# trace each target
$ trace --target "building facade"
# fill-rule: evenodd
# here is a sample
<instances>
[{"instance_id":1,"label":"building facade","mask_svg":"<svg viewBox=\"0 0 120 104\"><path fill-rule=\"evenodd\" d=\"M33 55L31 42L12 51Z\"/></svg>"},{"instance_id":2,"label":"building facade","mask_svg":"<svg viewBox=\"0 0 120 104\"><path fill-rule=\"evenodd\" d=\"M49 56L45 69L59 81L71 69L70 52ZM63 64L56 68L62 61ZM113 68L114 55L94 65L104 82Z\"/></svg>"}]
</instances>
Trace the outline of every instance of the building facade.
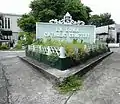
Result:
<instances>
[{"instance_id":1,"label":"building facade","mask_svg":"<svg viewBox=\"0 0 120 104\"><path fill-rule=\"evenodd\" d=\"M14 41L14 43L17 43L18 39L18 33L22 30L18 27L17 22L19 18L20 20L21 16L22 15L10 14L4 13L0 13L1 14L3 18L1 22L2 26L1 24L1 33L0 42L5 42Z\"/></svg>"},{"instance_id":2,"label":"building facade","mask_svg":"<svg viewBox=\"0 0 120 104\"><path fill-rule=\"evenodd\" d=\"M115 43L120 43L120 25L118 24L114 24L105 26L97 27L96 30L96 36L97 40L106 41L107 38L113 38L115 41Z\"/></svg>"}]
</instances>

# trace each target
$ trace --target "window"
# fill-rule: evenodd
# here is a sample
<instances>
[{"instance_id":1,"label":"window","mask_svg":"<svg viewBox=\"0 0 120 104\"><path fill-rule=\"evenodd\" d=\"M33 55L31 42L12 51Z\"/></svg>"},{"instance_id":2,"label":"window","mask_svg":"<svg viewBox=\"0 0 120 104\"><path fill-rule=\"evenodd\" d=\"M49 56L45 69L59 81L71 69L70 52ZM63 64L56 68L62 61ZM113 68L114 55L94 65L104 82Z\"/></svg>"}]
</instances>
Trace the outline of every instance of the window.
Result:
<instances>
[{"instance_id":1,"label":"window","mask_svg":"<svg viewBox=\"0 0 120 104\"><path fill-rule=\"evenodd\" d=\"M21 19L19 18L16 20L19 21Z\"/></svg>"},{"instance_id":2,"label":"window","mask_svg":"<svg viewBox=\"0 0 120 104\"><path fill-rule=\"evenodd\" d=\"M5 28L7 28L7 18L5 18Z\"/></svg>"},{"instance_id":3,"label":"window","mask_svg":"<svg viewBox=\"0 0 120 104\"><path fill-rule=\"evenodd\" d=\"M4 19L2 19L2 28L4 28Z\"/></svg>"},{"instance_id":4,"label":"window","mask_svg":"<svg viewBox=\"0 0 120 104\"><path fill-rule=\"evenodd\" d=\"M8 29L10 29L10 18L8 18Z\"/></svg>"}]
</instances>

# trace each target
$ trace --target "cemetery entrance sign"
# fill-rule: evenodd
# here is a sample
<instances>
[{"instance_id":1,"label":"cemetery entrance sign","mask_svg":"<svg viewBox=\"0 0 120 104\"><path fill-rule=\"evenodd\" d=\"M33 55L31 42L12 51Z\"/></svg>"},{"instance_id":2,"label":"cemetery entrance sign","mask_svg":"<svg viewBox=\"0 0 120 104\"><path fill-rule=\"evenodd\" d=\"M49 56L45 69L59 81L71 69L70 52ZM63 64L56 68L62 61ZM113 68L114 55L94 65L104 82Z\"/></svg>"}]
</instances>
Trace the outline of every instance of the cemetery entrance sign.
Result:
<instances>
[{"instance_id":1,"label":"cemetery entrance sign","mask_svg":"<svg viewBox=\"0 0 120 104\"><path fill-rule=\"evenodd\" d=\"M50 38L57 40L65 40L69 42L73 41L73 39L77 39L79 41L83 40L83 42L91 43L91 44L95 42L96 38L95 30L95 26L89 25L84 25L84 22L83 21L79 21L77 22L73 20L72 21L72 17L68 12L64 17L64 19L57 21L56 19L54 20L50 20L50 22L48 23L37 22L36 25L36 39L40 39L41 38L45 39Z\"/></svg>"}]
</instances>

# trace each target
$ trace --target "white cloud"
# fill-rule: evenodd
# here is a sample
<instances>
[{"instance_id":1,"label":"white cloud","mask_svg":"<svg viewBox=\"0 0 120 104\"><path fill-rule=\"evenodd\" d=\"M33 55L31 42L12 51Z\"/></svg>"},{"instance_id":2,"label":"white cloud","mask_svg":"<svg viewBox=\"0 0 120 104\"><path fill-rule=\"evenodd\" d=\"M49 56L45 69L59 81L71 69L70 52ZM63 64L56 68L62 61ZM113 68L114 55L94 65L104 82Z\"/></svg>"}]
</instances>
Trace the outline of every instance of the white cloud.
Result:
<instances>
[{"instance_id":1,"label":"white cloud","mask_svg":"<svg viewBox=\"0 0 120 104\"><path fill-rule=\"evenodd\" d=\"M0 5L1 3L0 8L0 12L7 13L9 13L22 14L30 11L29 5L31 0L0 0Z\"/></svg>"},{"instance_id":2,"label":"white cloud","mask_svg":"<svg viewBox=\"0 0 120 104\"><path fill-rule=\"evenodd\" d=\"M120 12L120 6L119 8L120 1L118 0L81 0L82 2L83 3L88 6L93 10L93 14L97 14L104 13L106 12L111 13L112 17L116 22L116 23L120 23L120 15L119 10Z\"/></svg>"}]
</instances>

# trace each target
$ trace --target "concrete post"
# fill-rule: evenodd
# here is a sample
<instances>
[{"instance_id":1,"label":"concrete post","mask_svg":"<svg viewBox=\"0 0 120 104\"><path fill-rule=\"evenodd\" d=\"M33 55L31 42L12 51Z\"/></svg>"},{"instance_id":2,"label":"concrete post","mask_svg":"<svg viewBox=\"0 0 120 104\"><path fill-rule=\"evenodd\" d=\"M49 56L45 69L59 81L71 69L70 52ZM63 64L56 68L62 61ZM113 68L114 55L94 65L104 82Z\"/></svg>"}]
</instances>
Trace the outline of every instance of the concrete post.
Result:
<instances>
[{"instance_id":1,"label":"concrete post","mask_svg":"<svg viewBox=\"0 0 120 104\"><path fill-rule=\"evenodd\" d=\"M60 52L60 56L58 57L62 58L66 58L65 53L66 53L64 47L60 47L60 51L59 49Z\"/></svg>"},{"instance_id":2,"label":"concrete post","mask_svg":"<svg viewBox=\"0 0 120 104\"><path fill-rule=\"evenodd\" d=\"M35 45L32 45L32 51L35 52Z\"/></svg>"},{"instance_id":3,"label":"concrete post","mask_svg":"<svg viewBox=\"0 0 120 104\"><path fill-rule=\"evenodd\" d=\"M42 48L43 47L39 46L39 53L42 53Z\"/></svg>"},{"instance_id":4,"label":"concrete post","mask_svg":"<svg viewBox=\"0 0 120 104\"><path fill-rule=\"evenodd\" d=\"M51 50L49 45L48 48L47 46L48 51L47 55L51 55Z\"/></svg>"}]
</instances>

